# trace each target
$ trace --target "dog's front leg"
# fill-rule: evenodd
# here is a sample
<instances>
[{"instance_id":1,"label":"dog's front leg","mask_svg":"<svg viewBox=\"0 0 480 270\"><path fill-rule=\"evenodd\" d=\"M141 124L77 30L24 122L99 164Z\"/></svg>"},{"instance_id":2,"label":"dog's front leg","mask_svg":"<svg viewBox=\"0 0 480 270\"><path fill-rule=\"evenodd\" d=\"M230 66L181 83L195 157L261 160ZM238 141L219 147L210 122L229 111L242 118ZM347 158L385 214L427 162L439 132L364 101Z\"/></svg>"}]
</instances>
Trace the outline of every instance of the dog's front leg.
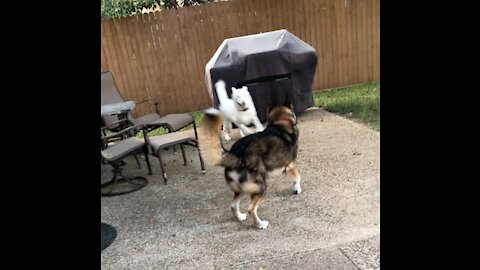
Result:
<instances>
[{"instance_id":1,"label":"dog's front leg","mask_svg":"<svg viewBox=\"0 0 480 270\"><path fill-rule=\"evenodd\" d=\"M238 128L239 126L241 136L243 137L247 135L249 135L253 133L246 125L242 124L237 124Z\"/></svg>"},{"instance_id":2,"label":"dog's front leg","mask_svg":"<svg viewBox=\"0 0 480 270\"><path fill-rule=\"evenodd\" d=\"M231 138L228 133L231 129L231 122L226 119L224 119L223 129L223 133L224 137L227 142L231 140Z\"/></svg>"},{"instance_id":3,"label":"dog's front leg","mask_svg":"<svg viewBox=\"0 0 480 270\"><path fill-rule=\"evenodd\" d=\"M259 118L255 116L253 119L254 124L256 128L256 132L262 132L264 130L264 126L263 125L259 119Z\"/></svg>"}]
</instances>

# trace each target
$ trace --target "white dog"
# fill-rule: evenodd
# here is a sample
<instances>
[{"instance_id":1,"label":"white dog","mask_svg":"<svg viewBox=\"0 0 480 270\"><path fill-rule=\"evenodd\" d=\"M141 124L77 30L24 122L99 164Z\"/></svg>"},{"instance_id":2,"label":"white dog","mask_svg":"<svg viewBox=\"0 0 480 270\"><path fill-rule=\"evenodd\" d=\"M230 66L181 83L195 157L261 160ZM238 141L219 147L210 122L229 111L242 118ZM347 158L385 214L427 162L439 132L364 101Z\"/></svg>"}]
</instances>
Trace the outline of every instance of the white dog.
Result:
<instances>
[{"instance_id":1,"label":"white dog","mask_svg":"<svg viewBox=\"0 0 480 270\"><path fill-rule=\"evenodd\" d=\"M254 124L257 132L265 130L257 115L256 109L254 105L253 100L246 86L238 89L232 86L232 98L229 98L226 91L226 86L224 80L219 80L215 85L217 96L219 100L219 110L223 112L224 116L223 134L226 141L232 140L228 134L232 127L232 123L239 127L241 137L254 133L246 126Z\"/></svg>"}]
</instances>

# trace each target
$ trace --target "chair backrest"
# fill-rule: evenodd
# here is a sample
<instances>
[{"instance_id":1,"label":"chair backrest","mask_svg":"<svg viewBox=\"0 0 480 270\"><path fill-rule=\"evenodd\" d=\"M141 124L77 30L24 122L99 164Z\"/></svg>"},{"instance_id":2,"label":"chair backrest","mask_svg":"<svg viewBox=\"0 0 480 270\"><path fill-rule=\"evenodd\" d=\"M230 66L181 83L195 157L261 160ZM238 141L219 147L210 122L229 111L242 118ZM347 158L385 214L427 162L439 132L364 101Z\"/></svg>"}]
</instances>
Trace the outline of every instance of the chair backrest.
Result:
<instances>
[{"instance_id":1,"label":"chair backrest","mask_svg":"<svg viewBox=\"0 0 480 270\"><path fill-rule=\"evenodd\" d=\"M121 96L115 83L113 76L111 72L108 71L101 74L101 105L111 104L114 103L123 102L125 101Z\"/></svg>"},{"instance_id":2,"label":"chair backrest","mask_svg":"<svg viewBox=\"0 0 480 270\"><path fill-rule=\"evenodd\" d=\"M111 72L108 71L101 74L101 105L123 102L125 101L121 96L115 83L113 76ZM108 125L120 119L117 116L113 115L111 116L103 116L102 119L104 125ZM116 128L119 126L115 125L111 128Z\"/></svg>"}]
</instances>

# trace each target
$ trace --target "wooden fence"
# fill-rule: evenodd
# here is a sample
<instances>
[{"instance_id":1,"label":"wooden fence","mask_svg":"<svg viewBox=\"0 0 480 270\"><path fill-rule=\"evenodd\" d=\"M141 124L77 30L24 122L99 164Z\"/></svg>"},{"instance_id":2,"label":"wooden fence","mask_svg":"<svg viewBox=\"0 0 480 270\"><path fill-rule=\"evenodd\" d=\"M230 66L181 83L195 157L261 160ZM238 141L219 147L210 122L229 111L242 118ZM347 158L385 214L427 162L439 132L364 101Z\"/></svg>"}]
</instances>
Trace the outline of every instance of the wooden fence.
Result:
<instances>
[{"instance_id":1,"label":"wooden fence","mask_svg":"<svg viewBox=\"0 0 480 270\"><path fill-rule=\"evenodd\" d=\"M286 29L315 48L318 54L318 64L314 81L314 91L379 80L380 48L380 39L379 14L380 0L232 0L225 2L219 2L178 9L160 11L126 18L102 21L101 30L101 71L112 71L117 85L124 99L139 101L154 97L158 99L161 114L197 111L210 107L211 103L204 80L205 66L224 39L234 37L282 29ZM134 115L142 115L152 111L152 106L139 106L134 111Z\"/></svg>"}]
</instances>

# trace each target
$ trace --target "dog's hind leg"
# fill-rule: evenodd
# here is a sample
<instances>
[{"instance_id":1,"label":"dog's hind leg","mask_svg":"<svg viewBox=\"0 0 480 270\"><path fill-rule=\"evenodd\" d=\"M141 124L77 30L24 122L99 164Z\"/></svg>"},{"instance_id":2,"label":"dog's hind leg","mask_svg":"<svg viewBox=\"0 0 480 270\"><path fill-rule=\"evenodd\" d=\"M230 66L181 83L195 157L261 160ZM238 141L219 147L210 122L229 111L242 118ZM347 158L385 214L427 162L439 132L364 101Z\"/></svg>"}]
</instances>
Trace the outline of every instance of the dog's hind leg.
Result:
<instances>
[{"instance_id":1,"label":"dog's hind leg","mask_svg":"<svg viewBox=\"0 0 480 270\"><path fill-rule=\"evenodd\" d=\"M295 181L293 188L293 193L296 194L301 194L301 189L300 185L301 177L294 163L292 161L287 167L287 175L292 179Z\"/></svg>"},{"instance_id":2,"label":"dog's hind leg","mask_svg":"<svg viewBox=\"0 0 480 270\"><path fill-rule=\"evenodd\" d=\"M263 196L262 196L258 194L255 194L251 196L251 202L248 208L249 214L253 216L256 227L260 229L264 229L268 227L270 221L262 220L258 217L257 210L257 209L259 205L263 200Z\"/></svg>"},{"instance_id":3,"label":"dog's hind leg","mask_svg":"<svg viewBox=\"0 0 480 270\"><path fill-rule=\"evenodd\" d=\"M251 195L251 202L248 208L248 211L251 216L253 216L256 227L261 229L265 229L269 225L268 221L260 219L257 213L257 209L259 205L263 200L267 188L266 181L267 176L263 162L258 162L257 167L257 171L253 178L256 179L252 182L248 181L244 183L242 189L246 191Z\"/></svg>"},{"instance_id":4,"label":"dog's hind leg","mask_svg":"<svg viewBox=\"0 0 480 270\"><path fill-rule=\"evenodd\" d=\"M239 221L243 221L246 220L247 216L245 213L241 213L240 210L240 204L241 200L244 196L244 194L238 192L234 192L234 197L231 205L231 209L234 215Z\"/></svg>"}]
</instances>

